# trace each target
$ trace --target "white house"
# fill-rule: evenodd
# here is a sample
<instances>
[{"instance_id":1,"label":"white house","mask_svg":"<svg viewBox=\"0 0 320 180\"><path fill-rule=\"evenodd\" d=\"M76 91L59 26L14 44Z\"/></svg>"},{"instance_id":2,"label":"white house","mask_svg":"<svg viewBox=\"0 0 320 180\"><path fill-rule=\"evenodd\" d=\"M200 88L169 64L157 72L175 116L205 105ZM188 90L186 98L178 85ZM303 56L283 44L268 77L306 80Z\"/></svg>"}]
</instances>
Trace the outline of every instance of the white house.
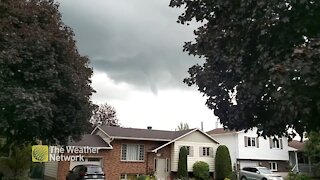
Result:
<instances>
[{"instance_id":1,"label":"white house","mask_svg":"<svg viewBox=\"0 0 320 180\"><path fill-rule=\"evenodd\" d=\"M208 163L210 172L214 172L214 166L215 156L216 150L219 145L217 141L207 134L198 129L194 129L189 132L183 135L178 137L167 143L153 150L155 153L165 147L169 145L171 145L171 171L173 172L177 172L178 168L179 152L181 147L185 146L186 147L188 151L187 164L187 168L189 172L193 172L193 164L198 161L203 161L207 163Z\"/></svg>"},{"instance_id":2,"label":"white house","mask_svg":"<svg viewBox=\"0 0 320 180\"><path fill-rule=\"evenodd\" d=\"M289 172L289 165L288 142L287 138L283 137L276 139L272 138L268 138L258 137L256 133L257 128L254 128L245 133L244 131L229 131L222 128L219 128L206 132L220 142L221 145L226 145L230 151L230 155L233 167L236 169L240 169L247 166L262 166L270 168L273 171L284 172Z\"/></svg>"}]
</instances>

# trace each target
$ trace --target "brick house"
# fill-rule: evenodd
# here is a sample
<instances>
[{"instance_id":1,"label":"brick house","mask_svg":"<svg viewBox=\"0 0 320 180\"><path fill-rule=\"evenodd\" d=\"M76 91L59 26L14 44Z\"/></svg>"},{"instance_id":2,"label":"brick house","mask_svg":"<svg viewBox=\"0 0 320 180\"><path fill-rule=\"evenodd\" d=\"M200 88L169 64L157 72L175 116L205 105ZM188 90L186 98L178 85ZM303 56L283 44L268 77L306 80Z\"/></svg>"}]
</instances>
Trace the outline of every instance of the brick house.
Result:
<instances>
[{"instance_id":1,"label":"brick house","mask_svg":"<svg viewBox=\"0 0 320 180\"><path fill-rule=\"evenodd\" d=\"M97 126L90 135L85 135L79 142L72 142L68 145L77 146L82 146L99 147L99 154L85 154L85 162L79 162L75 161L51 162L46 163L45 179L53 179L64 180L67 174L75 165L81 164L98 164L102 166L108 180L129 179L144 174L153 174L160 180L171 179L176 175L179 156L179 151L182 146L188 147L188 170L191 174L193 164L197 161L204 161L208 163L210 172L213 176L214 170L214 160L215 152L218 146L218 142L213 138L204 132L198 129L193 129L181 131L173 131L153 130L150 126L146 129L127 128L104 126ZM53 173L47 173L53 169L57 169L56 175ZM51 168L55 164L56 168Z\"/></svg>"}]
</instances>

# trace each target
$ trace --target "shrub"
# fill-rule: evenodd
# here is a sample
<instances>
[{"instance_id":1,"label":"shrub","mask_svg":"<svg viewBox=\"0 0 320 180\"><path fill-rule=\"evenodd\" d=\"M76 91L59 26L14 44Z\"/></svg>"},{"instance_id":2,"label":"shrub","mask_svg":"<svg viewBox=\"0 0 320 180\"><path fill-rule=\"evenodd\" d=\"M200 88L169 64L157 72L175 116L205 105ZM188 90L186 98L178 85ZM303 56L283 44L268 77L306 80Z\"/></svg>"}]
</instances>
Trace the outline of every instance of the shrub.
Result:
<instances>
[{"instance_id":1,"label":"shrub","mask_svg":"<svg viewBox=\"0 0 320 180\"><path fill-rule=\"evenodd\" d=\"M312 179L308 176L304 174L302 174L290 172L286 178L284 179L289 180L310 180Z\"/></svg>"},{"instance_id":2,"label":"shrub","mask_svg":"<svg viewBox=\"0 0 320 180\"><path fill-rule=\"evenodd\" d=\"M220 145L217 149L215 160L215 165L216 179L218 180L222 180L225 178L229 177L232 173L232 169L230 156L228 148L224 145Z\"/></svg>"},{"instance_id":3,"label":"shrub","mask_svg":"<svg viewBox=\"0 0 320 180\"><path fill-rule=\"evenodd\" d=\"M229 177L228 179L234 180L238 180L237 173L236 171L233 171Z\"/></svg>"},{"instance_id":4,"label":"shrub","mask_svg":"<svg viewBox=\"0 0 320 180\"><path fill-rule=\"evenodd\" d=\"M42 163L33 163L30 170L30 178L42 178L44 171L44 164Z\"/></svg>"},{"instance_id":5,"label":"shrub","mask_svg":"<svg viewBox=\"0 0 320 180\"><path fill-rule=\"evenodd\" d=\"M2 180L29 180L29 178L27 177L15 176L17 177L3 177Z\"/></svg>"},{"instance_id":6,"label":"shrub","mask_svg":"<svg viewBox=\"0 0 320 180\"><path fill-rule=\"evenodd\" d=\"M146 175L142 175L138 177L137 180L155 180L157 179L153 176Z\"/></svg>"},{"instance_id":7,"label":"shrub","mask_svg":"<svg viewBox=\"0 0 320 180\"><path fill-rule=\"evenodd\" d=\"M208 180L210 175L209 172L209 166L206 162L200 161L198 161L194 163L193 168L193 173L196 179L199 180Z\"/></svg>"},{"instance_id":8,"label":"shrub","mask_svg":"<svg viewBox=\"0 0 320 180\"><path fill-rule=\"evenodd\" d=\"M20 177L22 176L30 169L32 161L31 160L31 147L30 145L26 145L24 146L19 146L13 147L12 152L10 157L6 157L0 158L0 162L1 170L4 169L8 169L8 172L5 174L12 174L14 178L15 177L19 177L21 179Z\"/></svg>"},{"instance_id":9,"label":"shrub","mask_svg":"<svg viewBox=\"0 0 320 180\"><path fill-rule=\"evenodd\" d=\"M137 180L146 180L148 178L144 175L142 175L138 177Z\"/></svg>"},{"instance_id":10,"label":"shrub","mask_svg":"<svg viewBox=\"0 0 320 180\"><path fill-rule=\"evenodd\" d=\"M186 148L186 146L185 148L184 146L180 148L179 157L178 165L178 169L177 174L179 179L184 179L188 178L187 162L187 158L188 152Z\"/></svg>"}]
</instances>

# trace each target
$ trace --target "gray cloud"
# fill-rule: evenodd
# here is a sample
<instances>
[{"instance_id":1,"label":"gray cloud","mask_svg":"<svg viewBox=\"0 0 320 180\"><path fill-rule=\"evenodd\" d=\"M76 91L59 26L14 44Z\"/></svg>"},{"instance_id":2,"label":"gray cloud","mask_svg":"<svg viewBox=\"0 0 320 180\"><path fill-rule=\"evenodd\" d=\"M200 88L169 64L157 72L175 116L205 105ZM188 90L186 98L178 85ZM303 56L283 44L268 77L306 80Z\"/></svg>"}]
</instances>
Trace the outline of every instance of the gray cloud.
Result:
<instances>
[{"instance_id":1,"label":"gray cloud","mask_svg":"<svg viewBox=\"0 0 320 180\"><path fill-rule=\"evenodd\" d=\"M176 23L177 17L182 11L178 9L173 9L168 6L169 1L157 0L65 0L60 2L63 20L66 24L74 29L80 53L84 55L88 55L94 69L105 72L116 82L125 82L141 88L148 88L156 94L158 89L173 88L184 88L187 86L182 83L183 78L187 77L187 69L201 60L189 56L182 51L183 42L193 40L192 30L197 26L187 27Z\"/></svg>"}]
</instances>

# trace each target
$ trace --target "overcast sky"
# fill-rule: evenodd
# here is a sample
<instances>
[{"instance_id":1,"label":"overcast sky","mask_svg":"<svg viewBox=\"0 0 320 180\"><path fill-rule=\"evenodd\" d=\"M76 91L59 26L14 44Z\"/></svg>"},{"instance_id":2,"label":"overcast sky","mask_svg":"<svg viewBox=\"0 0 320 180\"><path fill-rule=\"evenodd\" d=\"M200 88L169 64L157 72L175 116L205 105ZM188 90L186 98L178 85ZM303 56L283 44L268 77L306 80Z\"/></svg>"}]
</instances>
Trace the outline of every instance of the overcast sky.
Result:
<instances>
[{"instance_id":1,"label":"overcast sky","mask_svg":"<svg viewBox=\"0 0 320 180\"><path fill-rule=\"evenodd\" d=\"M177 17L183 10L168 7L169 0L60 0L60 9L63 21L74 30L75 36L80 54L88 56L94 71L92 87L97 91L92 97L94 103L101 104L106 102L110 105L114 106L121 124L126 127L143 128L151 126L155 129L174 130L180 122L188 123L191 128L200 127L201 121L204 121L204 130L210 130L215 128L217 118L212 113L205 105L205 98L193 87L189 87L181 81L188 76L187 69L195 64L203 61L182 51L183 42L194 40L193 31L197 26L186 26L176 23Z\"/></svg>"}]
</instances>

